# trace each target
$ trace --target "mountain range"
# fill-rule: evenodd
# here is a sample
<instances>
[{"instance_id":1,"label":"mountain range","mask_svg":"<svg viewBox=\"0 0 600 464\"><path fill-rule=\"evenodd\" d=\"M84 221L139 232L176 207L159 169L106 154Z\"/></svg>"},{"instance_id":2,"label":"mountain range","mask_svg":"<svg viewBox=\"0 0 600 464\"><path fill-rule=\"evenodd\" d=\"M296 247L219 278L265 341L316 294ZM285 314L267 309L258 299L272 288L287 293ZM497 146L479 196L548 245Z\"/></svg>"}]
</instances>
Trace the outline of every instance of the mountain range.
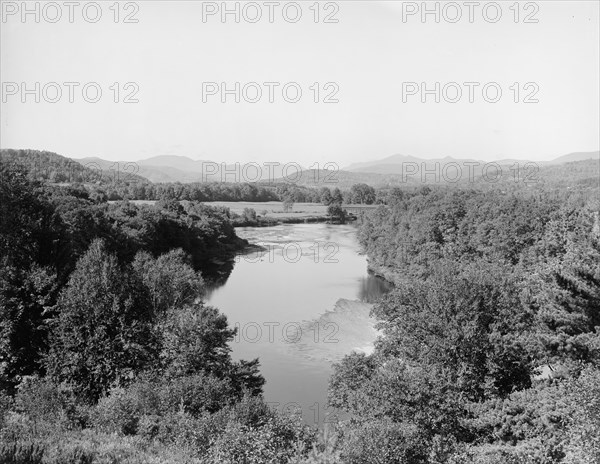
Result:
<instances>
[{"instance_id":1,"label":"mountain range","mask_svg":"<svg viewBox=\"0 0 600 464\"><path fill-rule=\"evenodd\" d=\"M593 159L600 160L600 151L593 152L578 152L567 154L551 160L537 161L525 159L509 158L492 161L486 161L469 158L455 158L448 156L443 158L431 159L423 159L407 155L397 154L378 160L351 164L343 169L344 171L355 172L367 172L385 174L401 174L405 173L408 165L414 163L421 167L423 163L428 170L432 170L437 163L442 170L445 166L455 163L462 166L467 166L471 163L482 165L495 163L501 166L509 166L518 163L522 166L528 163L533 163L539 166L544 166L560 164L568 162L580 161Z\"/></svg>"},{"instance_id":2,"label":"mountain range","mask_svg":"<svg viewBox=\"0 0 600 464\"><path fill-rule=\"evenodd\" d=\"M198 182L248 182L271 181L284 177L294 178L300 172L304 172L305 168L294 162L270 163L221 163L208 160L194 160L184 156L161 155L147 159L136 161L110 161L95 157L90 157L74 160L84 165L98 166L102 169L107 170L123 169L124 166L136 166L136 174L144 177L153 182L179 182L183 183Z\"/></svg>"},{"instance_id":3,"label":"mountain range","mask_svg":"<svg viewBox=\"0 0 600 464\"><path fill-rule=\"evenodd\" d=\"M144 177L153 182L179 182L184 183L209 181L218 182L232 182L281 181L292 180L301 185L317 185L327 178L336 179L340 188L361 182L377 186L396 184L400 175L403 182L420 181L420 174L440 172L452 177L457 169L464 171L471 168L473 176L481 176L486 167L495 163L500 166L517 167L522 170L534 166L542 167L587 160L600 160L600 151L593 152L575 152L544 161L510 158L494 161L486 161L469 158L460 158L446 157L434 159L424 159L408 155L396 154L382 159L352 164L337 172L308 170L293 162L270 166L265 163L220 163L208 160L196 160L183 156L163 155L137 161L110 161L95 157L91 157L74 160L84 165L105 170L125 170Z\"/></svg>"}]
</instances>

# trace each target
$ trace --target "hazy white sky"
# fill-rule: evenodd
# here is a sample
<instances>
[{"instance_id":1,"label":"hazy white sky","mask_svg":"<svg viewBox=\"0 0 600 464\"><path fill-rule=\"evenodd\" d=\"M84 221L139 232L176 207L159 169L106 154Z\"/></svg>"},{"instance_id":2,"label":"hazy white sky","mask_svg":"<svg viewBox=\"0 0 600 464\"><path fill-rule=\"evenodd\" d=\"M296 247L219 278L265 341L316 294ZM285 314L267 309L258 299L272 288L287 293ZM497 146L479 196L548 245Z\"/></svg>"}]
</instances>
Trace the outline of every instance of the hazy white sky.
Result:
<instances>
[{"instance_id":1,"label":"hazy white sky","mask_svg":"<svg viewBox=\"0 0 600 464\"><path fill-rule=\"evenodd\" d=\"M2 2L0 69L2 84L1 147L45 149L74 158L93 156L114 160L134 160L167 154L219 161L295 161L305 166L330 161L343 165L400 153L422 157L472 157L489 160L507 156L542 160L575 151L599 149L600 75L599 1L557 1L521 2L516 9L511 1L499 3L502 17L493 24L497 10L486 1L475 7L471 23L466 2L427 2L428 9L440 8L440 23L433 16L408 15L412 7L421 8L421 2L342 1L319 4L319 23L315 23L313 1L299 2L303 16L295 24L283 18L283 5L290 21L297 10L284 1L274 8L273 22L269 22L269 6L262 2L246 8L240 2L240 23L230 14L223 23L219 14L203 17L203 11L223 4L195 1L143 1L111 7L114 2L100 2L101 18L94 24L95 7L84 1L73 9L73 22L69 22L69 7L62 2L41 2L39 24L33 13L21 18L21 2ZM202 96L203 82L227 83L229 87L259 82L263 93L261 101L235 103L233 94L222 104L220 94ZM402 96L405 82L427 83L428 88L453 82L461 83L462 97L456 104L430 94L424 104L419 94ZM284 101L281 88L288 82L298 83L303 93L297 104ZM98 103L87 103L81 94L83 85L92 81L103 91ZM485 102L482 92L483 84L494 82L503 90L498 103ZM335 87L322 88L328 81L338 85L337 104L321 102ZM126 82L136 82L138 103L122 103L134 87L123 88ZM40 82L40 103L34 102L35 94L23 95L23 82L32 90ZM271 104L265 82L278 82ZM477 82L471 103L466 82ZM55 104L56 88L50 82L59 83L63 96ZM319 103L314 103L314 82L320 83ZM70 103L68 82L78 82ZM119 103L115 103L114 82L120 83ZM447 100L456 97L455 87L447 87ZM258 4L263 17L255 23L248 22L256 15ZM338 23L323 23L325 16L331 13ZM537 103L522 102L534 91ZM519 102L515 104L515 82L519 82ZM247 87L247 99L255 97L255 88ZM137 23L122 22L130 12ZM488 100L495 97L494 85L487 92ZM94 87L88 87L88 99L94 99ZM458 5L463 17L454 22ZM59 8L63 16L52 24ZM292 86L287 94L290 99L296 95ZM227 2L232 10L238 2ZM33 10L37 2L26 3Z\"/></svg>"}]
</instances>

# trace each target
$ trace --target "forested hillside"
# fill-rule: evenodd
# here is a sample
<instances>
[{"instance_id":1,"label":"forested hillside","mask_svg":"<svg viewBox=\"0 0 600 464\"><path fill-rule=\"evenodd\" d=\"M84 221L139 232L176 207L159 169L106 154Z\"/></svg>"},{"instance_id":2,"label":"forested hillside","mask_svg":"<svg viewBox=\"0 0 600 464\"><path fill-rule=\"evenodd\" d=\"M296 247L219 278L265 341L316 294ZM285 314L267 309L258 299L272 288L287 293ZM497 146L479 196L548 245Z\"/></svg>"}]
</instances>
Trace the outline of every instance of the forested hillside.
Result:
<instances>
[{"instance_id":1,"label":"forested hillside","mask_svg":"<svg viewBox=\"0 0 600 464\"><path fill-rule=\"evenodd\" d=\"M362 219L359 235L374 270L395 281L396 288L372 309L383 333L372 355L350 354L336 369L330 384L330 404L353 414L353 419L343 427L342 462L493 464L600 463L600 245L599 190L592 188L554 190L519 188L510 191L428 190L409 195L397 191L388 204ZM373 462L374 455L383 457Z\"/></svg>"},{"instance_id":2,"label":"forested hillside","mask_svg":"<svg viewBox=\"0 0 600 464\"><path fill-rule=\"evenodd\" d=\"M388 196L392 190L400 188L407 192L419 191L425 185L432 187L446 185L450 187L511 190L525 186L534 190L544 186L558 187L566 189L597 186L600 173L600 164L592 159L548 166L516 162L511 165L488 165L484 176L481 171L461 166L454 170L445 170L440 166L422 166L412 162L410 174L398 175L363 173L364 177L348 177L346 172L322 171L318 175L311 171L303 171L299 178L281 179L258 182L244 182L242 177L236 182L175 182L153 183L137 174L138 168L135 162L110 164L106 161L101 165L92 161L83 165L78 162L51 152L28 150L1 149L0 159L7 163L17 163L25 168L30 179L58 185L66 185L85 188L93 199L100 201L139 200L157 201L162 199L206 202L217 201L238 201L257 202L280 201L323 203L327 205L334 203L361 204L388 203Z\"/></svg>"},{"instance_id":3,"label":"forested hillside","mask_svg":"<svg viewBox=\"0 0 600 464\"><path fill-rule=\"evenodd\" d=\"M97 164L91 163L84 165L70 159L51 152L25 149L18 150L12 149L1 149L0 154L0 160L6 163L16 163L24 166L32 179L54 183L76 183L102 185L120 183L124 185L141 184L151 184L148 180L136 174L134 163L130 163L128 172L121 172L119 177L117 172L109 170L102 170Z\"/></svg>"},{"instance_id":4,"label":"forested hillside","mask_svg":"<svg viewBox=\"0 0 600 464\"><path fill-rule=\"evenodd\" d=\"M294 202L320 202L321 194L319 189L300 186L293 182L275 181L254 183L246 182L220 182L216 181L206 182L182 183L178 182L154 183L136 174L139 168L135 162L125 163L115 163L111 166L101 165L93 161L83 164L57 154L46 151L3 149L0 152L0 160L8 164L20 164L26 171L29 179L59 185L84 188L90 193L90 197L98 201L141 200L182 200L208 202L213 201L242 201L255 202L282 201L289 199Z\"/></svg>"}]
</instances>

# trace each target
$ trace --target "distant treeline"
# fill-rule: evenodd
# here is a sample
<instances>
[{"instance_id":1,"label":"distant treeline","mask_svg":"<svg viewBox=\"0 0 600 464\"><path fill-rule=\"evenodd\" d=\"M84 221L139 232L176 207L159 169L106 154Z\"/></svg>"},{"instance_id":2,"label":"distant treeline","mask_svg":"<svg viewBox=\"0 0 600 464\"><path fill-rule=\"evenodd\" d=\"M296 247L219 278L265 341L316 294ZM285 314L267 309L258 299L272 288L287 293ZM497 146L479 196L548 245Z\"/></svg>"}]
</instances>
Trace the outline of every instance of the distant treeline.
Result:
<instances>
[{"instance_id":1,"label":"distant treeline","mask_svg":"<svg viewBox=\"0 0 600 464\"><path fill-rule=\"evenodd\" d=\"M54 153L34 150L19 150L5 149L0 152L0 159L7 163L18 163L26 168L30 179L50 183L85 187L90 193L90 197L96 201L141 200L180 200L207 202L214 201L245 201L249 202L288 201L296 203L323 203L327 205L334 203L364 203L371 204L376 201L374 190L365 184L360 184L343 193L335 185L318 188L312 188L284 182L254 183L229 183L217 182L195 183L155 183L135 174L134 164L121 166L114 170L103 170L95 163L91 162L84 165Z\"/></svg>"},{"instance_id":2,"label":"distant treeline","mask_svg":"<svg viewBox=\"0 0 600 464\"><path fill-rule=\"evenodd\" d=\"M421 182L412 178L410 182L403 181L401 176L389 177L370 174L373 182L381 183L385 178L385 185L380 185L376 188L363 182L353 182L348 178L342 183L330 182L319 185L307 185L291 182L228 183L224 182L182 183L154 183L134 173L138 171L135 163L115 163L115 169L102 170L96 162L82 164L54 153L44 151L3 149L0 153L0 160L21 164L27 169L30 179L64 185L80 186L90 192L90 197L97 201L142 200L157 201L163 199L209 202L214 201L245 201L250 202L285 201L293 203L352 204L388 204L398 190L408 195L443 186L439 182L431 181L433 177L427 177ZM531 189L551 186L563 188L590 187L597 185L600 174L600 166L596 161L590 160L551 166L538 167L526 169L507 166L485 176L477 174L471 182L456 184L444 182L449 188L475 188L479 190L497 189L508 190L525 187Z\"/></svg>"}]
</instances>

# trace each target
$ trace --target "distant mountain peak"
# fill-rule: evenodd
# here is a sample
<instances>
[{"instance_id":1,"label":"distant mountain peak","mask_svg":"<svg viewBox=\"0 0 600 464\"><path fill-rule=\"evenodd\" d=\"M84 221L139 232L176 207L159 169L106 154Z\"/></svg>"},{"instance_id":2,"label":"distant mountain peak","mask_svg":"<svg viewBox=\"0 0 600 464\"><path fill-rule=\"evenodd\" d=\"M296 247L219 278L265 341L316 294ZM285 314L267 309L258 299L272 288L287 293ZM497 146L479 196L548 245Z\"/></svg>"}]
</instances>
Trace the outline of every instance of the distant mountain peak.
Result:
<instances>
[{"instance_id":1,"label":"distant mountain peak","mask_svg":"<svg viewBox=\"0 0 600 464\"><path fill-rule=\"evenodd\" d=\"M593 152L576 152L561 156L552 160L536 161L511 157L486 161L470 158L458 158L447 155L443 157L428 159L420 158L408 155L397 154L381 159L352 164L342 169L347 171L354 172L388 174L397 174L402 172L402 165L409 162L422 164L423 163L428 166L432 166L436 163L443 165L451 163L468 163L477 162L482 164L491 163L506 165L517 163L529 163L533 162L539 165L561 164L567 162L580 161L592 159L600 159L600 151Z\"/></svg>"}]
</instances>

